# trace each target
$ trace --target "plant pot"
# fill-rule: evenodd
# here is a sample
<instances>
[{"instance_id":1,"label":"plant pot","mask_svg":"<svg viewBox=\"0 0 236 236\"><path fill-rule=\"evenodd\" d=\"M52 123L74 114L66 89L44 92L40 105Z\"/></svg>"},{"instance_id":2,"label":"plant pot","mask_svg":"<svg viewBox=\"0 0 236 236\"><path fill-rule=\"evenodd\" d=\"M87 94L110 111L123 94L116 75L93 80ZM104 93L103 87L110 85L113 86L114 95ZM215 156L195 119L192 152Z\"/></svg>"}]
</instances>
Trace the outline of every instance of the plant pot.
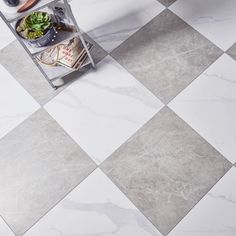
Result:
<instances>
[{"instance_id":1,"label":"plant pot","mask_svg":"<svg viewBox=\"0 0 236 236\"><path fill-rule=\"evenodd\" d=\"M55 38L57 33L54 27L51 28L42 36L34 40L32 40L26 39L29 44L34 47L41 47L46 46L52 42Z\"/></svg>"},{"instance_id":2,"label":"plant pot","mask_svg":"<svg viewBox=\"0 0 236 236\"><path fill-rule=\"evenodd\" d=\"M45 33L40 37L36 39L28 39L24 37L16 30L17 28L20 24L22 20L24 20L24 18L19 20L18 20L16 24L15 29L18 35L26 41L27 41L28 44L33 47L40 47L47 46L49 44L56 38L57 32L55 28L55 27L52 26L51 28L47 29Z\"/></svg>"}]
</instances>

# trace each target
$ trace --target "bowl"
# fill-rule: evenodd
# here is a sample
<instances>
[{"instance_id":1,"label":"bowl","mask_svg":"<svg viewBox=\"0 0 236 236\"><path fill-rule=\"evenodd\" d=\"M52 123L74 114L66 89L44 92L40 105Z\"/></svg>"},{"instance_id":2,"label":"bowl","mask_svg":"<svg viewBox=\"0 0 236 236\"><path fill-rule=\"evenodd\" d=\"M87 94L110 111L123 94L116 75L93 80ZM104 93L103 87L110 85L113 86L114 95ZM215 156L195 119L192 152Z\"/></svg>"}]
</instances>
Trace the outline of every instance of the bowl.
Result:
<instances>
[{"instance_id":1,"label":"bowl","mask_svg":"<svg viewBox=\"0 0 236 236\"><path fill-rule=\"evenodd\" d=\"M36 39L28 39L22 36L22 34L16 30L19 25L20 25L21 21L25 19L25 17L21 19L20 19L16 22L15 29L18 35L27 42L30 46L35 47L42 47L46 46L52 42L56 38L57 32L54 26L53 25L48 29L47 29L43 35Z\"/></svg>"}]
</instances>

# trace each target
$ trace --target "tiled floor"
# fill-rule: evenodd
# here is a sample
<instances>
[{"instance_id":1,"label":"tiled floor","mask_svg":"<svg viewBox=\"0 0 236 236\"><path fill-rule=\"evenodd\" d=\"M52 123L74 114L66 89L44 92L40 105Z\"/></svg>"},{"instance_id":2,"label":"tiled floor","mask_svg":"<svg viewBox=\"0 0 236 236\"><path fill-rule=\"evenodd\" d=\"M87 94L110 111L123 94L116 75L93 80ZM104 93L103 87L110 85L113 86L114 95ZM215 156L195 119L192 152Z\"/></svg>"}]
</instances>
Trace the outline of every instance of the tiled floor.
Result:
<instances>
[{"instance_id":1,"label":"tiled floor","mask_svg":"<svg viewBox=\"0 0 236 236\"><path fill-rule=\"evenodd\" d=\"M67 132L89 155L98 165L108 157L133 134L156 113L164 105L120 65L112 58L108 56L97 65L97 71L90 72L74 83L47 104L46 103L45 108L49 113Z\"/></svg>"},{"instance_id":2,"label":"tiled floor","mask_svg":"<svg viewBox=\"0 0 236 236\"><path fill-rule=\"evenodd\" d=\"M6 26L0 16L1 33L0 50L7 46L10 42L14 41L14 39L15 39L13 34L10 31L7 26Z\"/></svg>"},{"instance_id":3,"label":"tiled floor","mask_svg":"<svg viewBox=\"0 0 236 236\"><path fill-rule=\"evenodd\" d=\"M3 220L0 216L0 235L9 236L14 236L14 234Z\"/></svg>"},{"instance_id":4,"label":"tiled floor","mask_svg":"<svg viewBox=\"0 0 236 236\"><path fill-rule=\"evenodd\" d=\"M158 1L152 0L111 0L113 1L105 0L96 0L98 1L90 0L73 0L72 3L72 8L82 30L85 32L99 44L108 52L110 52L147 23L154 17L160 13L165 8ZM94 11L96 20L92 16Z\"/></svg>"},{"instance_id":5,"label":"tiled floor","mask_svg":"<svg viewBox=\"0 0 236 236\"><path fill-rule=\"evenodd\" d=\"M201 135L229 160L234 164L236 161L236 148L235 144L236 138L236 128L235 124L236 116L236 61L225 54L216 61L189 86L172 101L169 105L172 110L173 110L183 119L189 124Z\"/></svg>"},{"instance_id":6,"label":"tiled floor","mask_svg":"<svg viewBox=\"0 0 236 236\"><path fill-rule=\"evenodd\" d=\"M235 204L236 200L236 194L235 190L236 180L236 168L232 168L207 194L192 210L183 220L168 236L220 236L231 236L236 235L236 218L235 216L236 208Z\"/></svg>"},{"instance_id":7,"label":"tiled floor","mask_svg":"<svg viewBox=\"0 0 236 236\"><path fill-rule=\"evenodd\" d=\"M236 33L235 29L236 19L236 0L227 0L223 1L219 0L178 0L169 8L194 28L197 30L219 47L225 51L236 42Z\"/></svg>"},{"instance_id":8,"label":"tiled floor","mask_svg":"<svg viewBox=\"0 0 236 236\"><path fill-rule=\"evenodd\" d=\"M29 95L9 73L0 63L0 72L1 76L0 85L0 108L1 106L0 115L1 119L0 120L0 138L4 137L6 134L12 130L36 111L40 108L39 104Z\"/></svg>"},{"instance_id":9,"label":"tiled floor","mask_svg":"<svg viewBox=\"0 0 236 236\"><path fill-rule=\"evenodd\" d=\"M87 39L95 45L92 53L97 63L97 71L88 71L78 78L78 73L63 80L70 82L56 91L52 90L17 42L1 20L0 54L0 236L167 236L236 236L236 230L236 122L236 2L232 0L145 0L72 0L71 4L77 20Z\"/></svg>"},{"instance_id":10,"label":"tiled floor","mask_svg":"<svg viewBox=\"0 0 236 236\"><path fill-rule=\"evenodd\" d=\"M154 235L157 236L161 236L157 229L153 226L127 198L111 181L101 170L97 169L82 183L51 211L30 230L24 235L29 236L56 235L114 235L121 236L125 235L148 236Z\"/></svg>"}]
</instances>

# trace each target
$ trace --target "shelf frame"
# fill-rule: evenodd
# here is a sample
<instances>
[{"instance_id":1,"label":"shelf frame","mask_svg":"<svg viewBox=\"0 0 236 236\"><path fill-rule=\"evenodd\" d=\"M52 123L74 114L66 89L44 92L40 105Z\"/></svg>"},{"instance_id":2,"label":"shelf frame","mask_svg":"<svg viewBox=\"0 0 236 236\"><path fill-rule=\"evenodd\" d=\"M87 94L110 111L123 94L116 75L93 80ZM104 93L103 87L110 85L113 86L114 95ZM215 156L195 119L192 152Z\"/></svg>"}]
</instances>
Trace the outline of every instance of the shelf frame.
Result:
<instances>
[{"instance_id":1,"label":"shelf frame","mask_svg":"<svg viewBox=\"0 0 236 236\"><path fill-rule=\"evenodd\" d=\"M57 2L62 1L60 0L53 0L40 6L35 8L33 8L25 12L20 14L20 15L9 20L6 18L9 23L12 23L19 20L20 19L24 17L32 12L36 11L37 9L37 11L49 6L55 4Z\"/></svg>"},{"instance_id":2,"label":"shelf frame","mask_svg":"<svg viewBox=\"0 0 236 236\"><path fill-rule=\"evenodd\" d=\"M19 16L12 19L8 20L3 13L3 12L0 11L0 16L11 31L14 35L18 41L30 57L36 66L40 71L45 78L53 89L56 89L60 86L56 86L53 82L67 75L76 71L80 71L83 67L91 64L92 68L96 69L96 66L93 59L91 54L84 39L80 29L73 14L71 7L67 0L53 0L37 8L27 11ZM75 34L80 38L82 44L85 49L88 56L88 60L86 60L86 63L82 67L77 70L71 70L71 72L69 72L60 76L50 79L49 77L40 65L34 54L31 53L31 52L26 45L23 40L17 33L11 24L29 14L32 12L37 11L46 7L49 7L54 5L59 2L63 2L67 13L70 14L69 16L73 23L76 30ZM46 48L49 49L50 47ZM35 54L38 55L38 53Z\"/></svg>"}]
</instances>

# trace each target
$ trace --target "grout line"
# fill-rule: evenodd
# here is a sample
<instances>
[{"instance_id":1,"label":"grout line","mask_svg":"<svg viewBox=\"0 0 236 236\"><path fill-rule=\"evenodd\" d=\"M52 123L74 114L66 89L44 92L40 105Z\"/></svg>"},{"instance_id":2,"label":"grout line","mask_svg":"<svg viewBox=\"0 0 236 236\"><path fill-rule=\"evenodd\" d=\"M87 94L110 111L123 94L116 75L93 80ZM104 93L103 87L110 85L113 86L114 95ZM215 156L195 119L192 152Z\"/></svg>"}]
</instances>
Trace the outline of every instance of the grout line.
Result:
<instances>
[{"instance_id":1,"label":"grout line","mask_svg":"<svg viewBox=\"0 0 236 236\"><path fill-rule=\"evenodd\" d=\"M168 10L169 10L176 16L183 21L194 30L197 32L203 37L218 48L225 53L226 52L228 51L226 50L228 50L235 44L231 45L228 49L225 50L224 50L218 46L204 35L199 31L192 26L187 22L184 20L186 19L184 19L180 16L175 13L175 12L168 8Z\"/></svg>"},{"instance_id":2,"label":"grout line","mask_svg":"<svg viewBox=\"0 0 236 236\"><path fill-rule=\"evenodd\" d=\"M107 159L111 157L112 153L111 155L98 165L96 165L95 169L77 185L71 190L60 200L55 204L42 216L29 228L22 234L24 234L28 231L34 226L44 217L54 208L62 201L73 191L83 182L95 171L99 168L111 181L124 195L137 209L156 229L160 232L158 229L144 214L128 197L102 170L100 167ZM204 72L203 72L194 79L169 102L162 108L152 117L144 124L128 139L121 145L118 149L122 146L130 139L142 128L158 113L165 107L168 106L169 103L192 83ZM234 167L232 166L210 189L186 214L166 235L167 235L181 222L198 203L203 199L220 180ZM145 25L138 29L135 33L131 35L124 41L109 53L108 53L112 58L116 60L111 54L124 43L148 24L156 17L166 10L164 9L159 14L154 17L148 22ZM54 93L57 94L47 102L45 104L39 105L42 107L38 109L44 109L45 105L49 102L56 96L61 93L64 89L62 89L58 94ZM226 52L221 49L222 53L216 60L207 67L204 71L206 70ZM4 219L4 218L0 216L12 232L16 235L14 232ZM63 131L67 133L64 129L64 128L59 125L56 120L52 117L55 121L63 130ZM182 120L189 126L193 129L191 126L180 117L178 116L181 120ZM173 3L169 6L164 8L169 10L169 8ZM95 163L91 157L86 153L91 160ZM206 39L209 41L214 45L216 45L209 40L210 39ZM28 118L23 121L20 125L27 120L30 116ZM197 31L200 34L205 38L207 38L199 32ZM17 125L17 127L10 131L9 133L11 132L18 127ZM191 28L195 30L191 25L189 25ZM31 114L31 117L34 113L38 111L38 110ZM140 82L140 81L135 78L135 76L133 76L136 80ZM73 141L81 148L74 140ZM36 100L38 104L39 103L35 98L33 99ZM24 90L28 91L25 87ZM127 70L128 73L132 74ZM24 86L20 83L23 88ZM199 135L205 140L200 134ZM68 134L71 139L71 137L68 133L67 136ZM102 48L98 43L97 44ZM142 85L147 89L143 84ZM158 97L154 95L156 97L159 99ZM121 66L125 69L122 65ZM171 109L170 107L167 108ZM6 137L5 135L3 138ZM208 145L212 146L211 144ZM182 17L181 20L183 20ZM67 84L70 85L70 83ZM149 88L148 91L150 91ZM171 10L170 11L173 13ZM226 158L225 159L228 161Z\"/></svg>"},{"instance_id":3,"label":"grout line","mask_svg":"<svg viewBox=\"0 0 236 236\"><path fill-rule=\"evenodd\" d=\"M163 236L167 236L176 226L184 218L201 199L205 197L208 192L218 183L233 166L233 164L226 158L220 153L221 156L230 164L231 164L231 166L218 181L214 184L213 185L207 193L205 194L204 195L181 219L170 231L165 234L161 232L155 224L146 216L126 194L119 188L107 174L103 171L101 166L119 149L124 145L142 128L155 116L163 109L167 108L166 107L172 111L166 104L163 108L161 108L159 112L158 112L147 122L137 131L127 140L116 150L107 158L97 166L99 167L97 168L101 169L104 174L112 181L114 185L118 187L121 192L132 202L135 206L147 219ZM197 133L193 128L180 117L176 114L176 115L196 133L202 138L205 140L202 136ZM217 150L210 144L206 141L211 147L213 147L219 154L219 151ZM174 113L175 115L175 112Z\"/></svg>"},{"instance_id":4,"label":"grout line","mask_svg":"<svg viewBox=\"0 0 236 236\"><path fill-rule=\"evenodd\" d=\"M74 187L64 196L58 201L54 204L47 210L45 214L44 214L35 221L28 229L23 232L21 236L25 235L29 230L37 224L38 224L41 219L42 219L54 209L59 204L65 199L66 199L68 195L72 193L75 189L79 187L79 185L83 182L94 172L98 169L98 166L96 166L83 180Z\"/></svg>"},{"instance_id":5,"label":"grout line","mask_svg":"<svg viewBox=\"0 0 236 236\"><path fill-rule=\"evenodd\" d=\"M204 194L204 196L200 198L200 200L191 208L179 222L168 232L166 236L170 234L180 223L181 222L185 219L192 210L194 210L195 207L199 204L200 204L200 203L213 188L221 181L230 170L234 168L235 167L231 166L218 181L213 185L212 185L206 194Z\"/></svg>"},{"instance_id":6,"label":"grout line","mask_svg":"<svg viewBox=\"0 0 236 236\"><path fill-rule=\"evenodd\" d=\"M113 49L111 50L113 51L108 52L104 49L109 55L111 54L125 43L126 43L127 39L128 40L138 33L149 24L158 16L168 9L167 7L166 7L162 4L158 1L161 5L163 5L164 9L158 14L156 15L152 18L146 23L142 26L136 30L136 31L123 41L122 42L122 43L118 45L118 46ZM98 45L101 47L103 47L100 44Z\"/></svg>"},{"instance_id":7,"label":"grout line","mask_svg":"<svg viewBox=\"0 0 236 236\"><path fill-rule=\"evenodd\" d=\"M115 184L113 180L101 169L103 168L100 168L100 164L98 168L102 171L102 172L113 184L116 188L118 188L121 193L133 204L138 211L154 228L158 230L158 231L161 235L166 236L166 235L162 233L154 223L136 206L136 204L127 196L128 195L124 193L117 184ZM101 165L103 163L102 161Z\"/></svg>"},{"instance_id":8,"label":"grout line","mask_svg":"<svg viewBox=\"0 0 236 236\"><path fill-rule=\"evenodd\" d=\"M52 210L61 202L73 191L83 182L95 171L98 169L100 169L112 182L119 190L119 187L104 173L100 167L108 158L110 158L117 149L108 157L103 161L99 164L96 164L94 160L90 157L70 135L62 128L60 124L58 124L56 120L52 117L52 118L63 130L76 144L80 148L85 152L88 157L96 166L94 170L90 173L79 183L72 189L61 199L57 202L50 208L47 210L45 214L41 216L38 220L25 231L23 232L22 236L27 232L33 227ZM166 106L163 106L160 110L160 111L156 112L147 122L130 137L120 146L119 145L118 149L122 146L130 139L134 136L136 132L137 132L145 125L158 113ZM145 217L155 228L157 228L139 209L135 206ZM128 198L124 192L120 190L132 204L134 203ZM43 107L42 109L51 117L51 116ZM158 229L157 230L160 232Z\"/></svg>"},{"instance_id":9,"label":"grout line","mask_svg":"<svg viewBox=\"0 0 236 236\"><path fill-rule=\"evenodd\" d=\"M221 50L222 51L216 59L211 63L201 72L197 75L183 88L172 98L171 99L167 99L170 101L166 102L160 98L156 95L144 85L141 81L137 79L133 73L129 71L129 69L125 67L118 61L117 60L114 56L109 54L109 56L113 58L119 65L131 75L140 83L144 86L144 88L148 90L150 92L164 104L168 106L169 103L173 100L181 93L200 76L211 66L222 56L224 55L224 52ZM183 56L187 54L203 48L206 47L210 47L208 46L202 46L204 47L199 47L192 50L187 51L183 53L170 57L160 62L159 65L164 62L171 59L175 58L179 56Z\"/></svg>"},{"instance_id":10,"label":"grout line","mask_svg":"<svg viewBox=\"0 0 236 236\"><path fill-rule=\"evenodd\" d=\"M190 82L186 87L185 87L176 95L168 102L166 104L170 109L169 105L173 100L185 90L193 83L194 83L196 79L197 79L202 75L216 62L224 55L226 54L221 50L222 51L220 55L202 71L199 75L195 76L195 78L191 81Z\"/></svg>"},{"instance_id":11,"label":"grout line","mask_svg":"<svg viewBox=\"0 0 236 236\"><path fill-rule=\"evenodd\" d=\"M0 142L13 132L20 126L24 124L24 123L28 121L28 119L29 119L36 113L42 109L41 105L40 107L27 117L20 123L15 127L8 132L1 138L0 137Z\"/></svg>"},{"instance_id":12,"label":"grout line","mask_svg":"<svg viewBox=\"0 0 236 236\"><path fill-rule=\"evenodd\" d=\"M2 215L0 215L0 219L4 220L3 221L10 230L15 236L18 236L16 234L7 222Z\"/></svg>"},{"instance_id":13,"label":"grout line","mask_svg":"<svg viewBox=\"0 0 236 236\"><path fill-rule=\"evenodd\" d=\"M156 16L150 21L133 34L108 54L110 56L119 64L130 74L137 80L148 90L152 93L147 87L143 84L126 68L120 63L116 59L112 54L113 54L115 50L116 50L124 44L125 42L136 34L143 28L148 24L155 18L161 14L167 9L168 10L182 21L187 24L188 28L189 27L196 32L201 35L204 39L208 41L211 45L207 45L208 47L213 46L221 52L217 58L211 63L200 73L191 80L183 89L178 92L178 94L173 97L170 101L166 102L159 98L154 94L154 96L158 98L160 101L166 105L167 105L179 95L184 90L191 84L200 76L213 64L222 56L223 56L225 52L220 48L195 29L181 18L173 12L168 8L166 8L160 13ZM180 54L174 56L166 59L168 60L172 58L176 58L176 57L184 55L190 52L194 52L194 51L205 47L207 46L203 46L203 47L196 48ZM165 61L164 59L160 64Z\"/></svg>"},{"instance_id":14,"label":"grout line","mask_svg":"<svg viewBox=\"0 0 236 236\"><path fill-rule=\"evenodd\" d=\"M219 155L220 153L221 158L222 158L231 165L233 166L234 164L228 159L218 150L210 143L209 142L209 141L205 139L207 138L205 138L193 127L188 123L173 110L167 105L165 106L169 108L167 109L169 109L181 120L194 132L198 135L210 146L217 152L218 152Z\"/></svg>"}]
</instances>

